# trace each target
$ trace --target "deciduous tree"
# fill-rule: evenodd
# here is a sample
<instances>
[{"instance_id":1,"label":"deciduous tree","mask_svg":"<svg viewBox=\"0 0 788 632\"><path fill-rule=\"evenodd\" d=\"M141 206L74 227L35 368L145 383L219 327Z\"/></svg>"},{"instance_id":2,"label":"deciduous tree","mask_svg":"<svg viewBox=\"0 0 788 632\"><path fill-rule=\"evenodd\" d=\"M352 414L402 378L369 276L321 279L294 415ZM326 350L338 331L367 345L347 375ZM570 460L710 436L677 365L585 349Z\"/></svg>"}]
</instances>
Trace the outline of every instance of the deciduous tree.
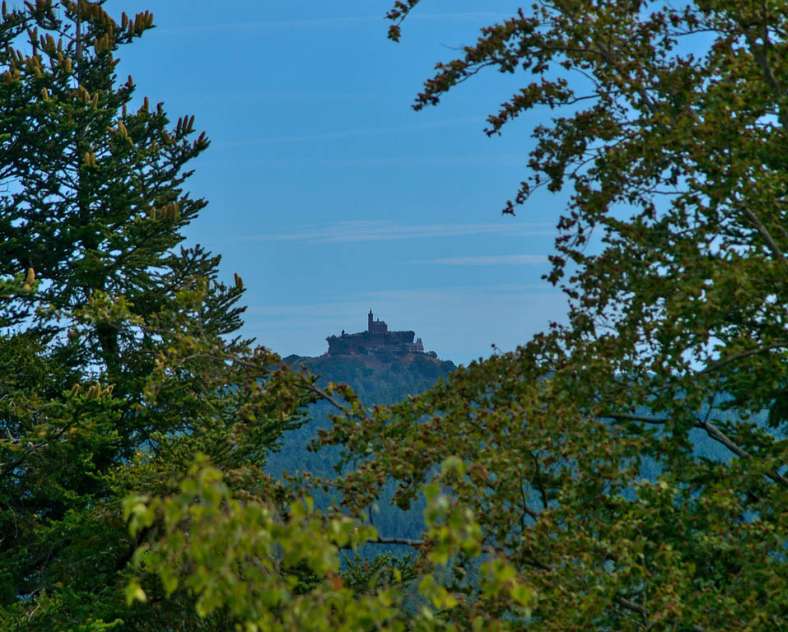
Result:
<instances>
[{"instance_id":1,"label":"deciduous tree","mask_svg":"<svg viewBox=\"0 0 788 632\"><path fill-rule=\"evenodd\" d=\"M346 503L360 512L372 502L389 476L398 481L398 501L407 506L448 455L461 458L467 474L453 486L458 499L478 516L486 544L502 552L540 596L530 623L539 630L775 630L786 626L786 391L788 376L786 321L788 192L788 6L784 1L700 0L675 4L642 0L543 0L487 28L454 59L440 63L415 100L415 110L435 105L459 88L472 89L475 74L496 71L521 77L524 85L487 120L490 137L504 132L509 121L543 107L553 111L551 122L534 127L528 174L504 212L525 208L535 188L569 192L570 199L560 218L550 281L564 289L571 303L567 325L554 325L515 351L459 369L448 382L424 395L368 416L351 414L338 419L323 441L345 445L348 456L363 463L342 479ZM408 0L392 7L390 38L399 40L401 23L423 2ZM445 615L460 626L466 611L458 607ZM451 589L470 597L473 589L456 582Z\"/></svg>"}]
</instances>

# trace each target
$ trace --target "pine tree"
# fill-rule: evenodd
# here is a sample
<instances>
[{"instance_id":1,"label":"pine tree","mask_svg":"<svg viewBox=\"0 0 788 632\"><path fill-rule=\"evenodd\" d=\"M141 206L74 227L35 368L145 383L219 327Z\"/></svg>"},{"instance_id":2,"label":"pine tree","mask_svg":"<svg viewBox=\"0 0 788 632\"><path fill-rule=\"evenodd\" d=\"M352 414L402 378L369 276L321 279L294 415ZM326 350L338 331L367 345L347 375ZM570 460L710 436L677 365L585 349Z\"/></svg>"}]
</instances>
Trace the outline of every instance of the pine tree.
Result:
<instances>
[{"instance_id":1,"label":"pine tree","mask_svg":"<svg viewBox=\"0 0 788 632\"><path fill-rule=\"evenodd\" d=\"M207 204L184 190L190 162L210 145L205 134L196 134L194 116L183 116L172 125L163 107L137 97L132 77L121 83L116 76L117 51L154 27L150 12L112 19L99 0L39 0L11 10L3 1L0 25L0 262L0 629L102 629L102 624L124 619L127 625L164 629L168 616L185 623L191 617L172 605L160 613L153 604L128 612L122 597L123 574L137 542L129 539L119 502L129 492L166 493L200 453L233 474L234 486L258 490L272 488L259 468L282 432L300 422L300 407L312 397L308 382L279 367L278 357L237 336L241 322L243 285L238 275L229 287L218 280L219 259L199 246L183 247L183 230Z\"/></svg>"}]
</instances>

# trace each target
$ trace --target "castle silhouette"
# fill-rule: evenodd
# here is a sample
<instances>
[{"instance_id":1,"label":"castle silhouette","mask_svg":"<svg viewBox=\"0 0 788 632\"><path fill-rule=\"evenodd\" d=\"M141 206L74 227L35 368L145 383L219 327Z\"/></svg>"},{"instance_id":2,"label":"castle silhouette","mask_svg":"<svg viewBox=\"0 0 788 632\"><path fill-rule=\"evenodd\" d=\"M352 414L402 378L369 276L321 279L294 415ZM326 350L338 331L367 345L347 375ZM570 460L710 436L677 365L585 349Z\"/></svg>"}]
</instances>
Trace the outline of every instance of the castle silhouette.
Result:
<instances>
[{"instance_id":1,"label":"castle silhouette","mask_svg":"<svg viewBox=\"0 0 788 632\"><path fill-rule=\"evenodd\" d=\"M329 355L363 354L378 353L391 354L424 353L424 348L421 338L415 339L415 331L390 331L386 322L375 318L370 308L367 321L367 331L349 334L343 330L339 336L333 335L327 338Z\"/></svg>"}]
</instances>

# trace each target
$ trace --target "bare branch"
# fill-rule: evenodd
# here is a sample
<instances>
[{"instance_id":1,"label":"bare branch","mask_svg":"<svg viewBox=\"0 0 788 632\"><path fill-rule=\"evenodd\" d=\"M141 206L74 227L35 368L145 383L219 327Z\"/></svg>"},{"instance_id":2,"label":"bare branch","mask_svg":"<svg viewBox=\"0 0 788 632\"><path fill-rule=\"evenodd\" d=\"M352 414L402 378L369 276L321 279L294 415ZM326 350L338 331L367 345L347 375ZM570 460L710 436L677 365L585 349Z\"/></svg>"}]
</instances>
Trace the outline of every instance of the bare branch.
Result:
<instances>
[{"instance_id":1,"label":"bare branch","mask_svg":"<svg viewBox=\"0 0 788 632\"><path fill-rule=\"evenodd\" d=\"M739 446L729 437L725 433L712 423L698 419L695 419L693 426L696 428L703 429L709 437L722 444L732 452L741 458L746 459L752 458L751 454ZM602 419L612 419L618 421L631 421L657 425L665 425L669 423L669 419L660 418L629 414L616 413L599 416ZM776 482L784 486L788 486L788 480L777 471L775 470L766 475Z\"/></svg>"},{"instance_id":2,"label":"bare branch","mask_svg":"<svg viewBox=\"0 0 788 632\"><path fill-rule=\"evenodd\" d=\"M764 239L771 250L778 260L782 262L784 261L784 256L779 246L763 223L760 220L754 212L748 208L744 207L742 209L745 214L750 220Z\"/></svg>"},{"instance_id":3,"label":"bare branch","mask_svg":"<svg viewBox=\"0 0 788 632\"><path fill-rule=\"evenodd\" d=\"M758 354L775 349L779 349L788 347L788 342L779 341L775 343L758 347L736 354L723 358L710 364L700 372L702 374L712 372L721 368L727 365Z\"/></svg>"},{"instance_id":4,"label":"bare branch","mask_svg":"<svg viewBox=\"0 0 788 632\"><path fill-rule=\"evenodd\" d=\"M391 537L379 537L375 539L368 541L367 544L392 545L396 545L407 546L415 548L419 548L425 545L425 541L420 539L401 538Z\"/></svg>"}]
</instances>

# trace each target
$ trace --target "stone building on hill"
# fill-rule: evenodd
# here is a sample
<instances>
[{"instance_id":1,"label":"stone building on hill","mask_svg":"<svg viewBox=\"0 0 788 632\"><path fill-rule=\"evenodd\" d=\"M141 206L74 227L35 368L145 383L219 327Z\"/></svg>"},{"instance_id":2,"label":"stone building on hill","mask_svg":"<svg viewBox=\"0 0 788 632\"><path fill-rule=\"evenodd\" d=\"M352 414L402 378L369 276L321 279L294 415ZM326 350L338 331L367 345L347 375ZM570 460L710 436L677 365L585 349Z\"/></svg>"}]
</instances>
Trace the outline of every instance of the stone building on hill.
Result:
<instances>
[{"instance_id":1,"label":"stone building on hill","mask_svg":"<svg viewBox=\"0 0 788 632\"><path fill-rule=\"evenodd\" d=\"M367 331L349 334L343 330L339 336L334 335L327 337L329 347L327 355L370 354L390 354L425 353L421 338L415 339L415 331L390 331L386 322L375 318L371 309L368 315Z\"/></svg>"}]
</instances>

